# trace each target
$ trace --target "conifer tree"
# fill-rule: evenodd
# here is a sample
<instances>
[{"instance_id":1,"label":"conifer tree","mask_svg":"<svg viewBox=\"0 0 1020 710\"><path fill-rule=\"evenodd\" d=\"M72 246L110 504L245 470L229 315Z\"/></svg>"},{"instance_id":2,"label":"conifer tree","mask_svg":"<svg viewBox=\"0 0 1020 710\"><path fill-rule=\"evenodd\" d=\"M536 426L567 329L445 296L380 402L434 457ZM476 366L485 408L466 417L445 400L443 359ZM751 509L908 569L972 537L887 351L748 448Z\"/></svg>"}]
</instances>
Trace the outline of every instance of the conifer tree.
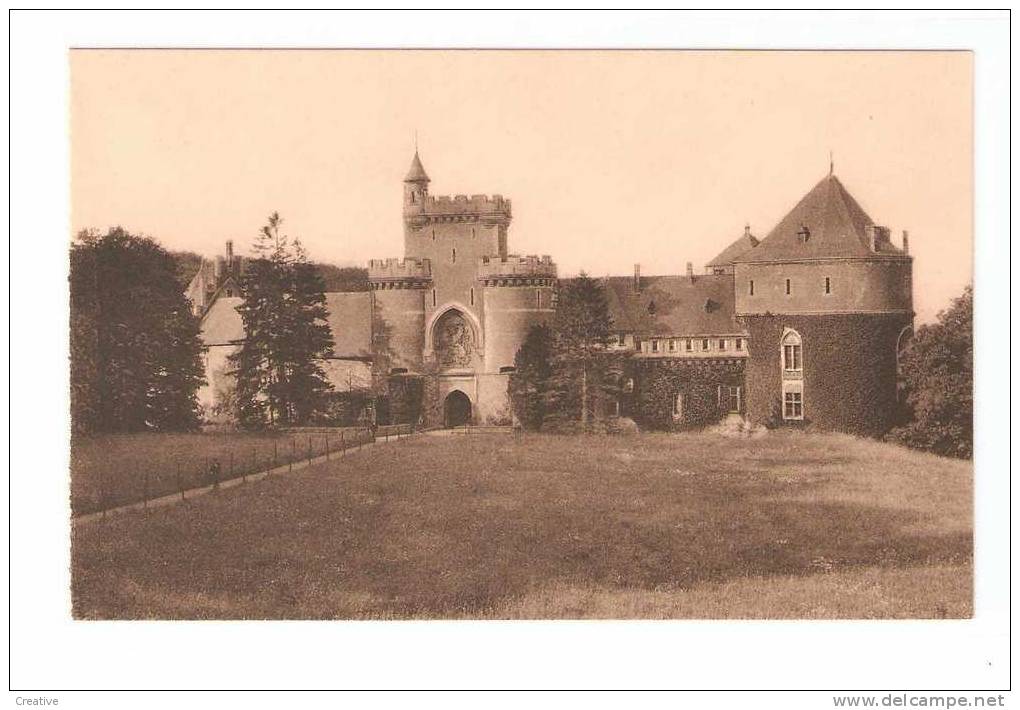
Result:
<instances>
[{"instance_id":1,"label":"conifer tree","mask_svg":"<svg viewBox=\"0 0 1020 710\"><path fill-rule=\"evenodd\" d=\"M549 414L563 422L579 422L582 431L588 431L592 415L597 412L611 390L616 377L615 360L607 355L606 348L609 341L612 322L604 290L600 283L582 272L577 278L569 280L561 287L553 327L552 367L546 398Z\"/></svg>"},{"instance_id":2,"label":"conifer tree","mask_svg":"<svg viewBox=\"0 0 1020 710\"><path fill-rule=\"evenodd\" d=\"M246 336L237 352L229 357L236 368L237 383L235 393L240 423L249 427L285 424L306 423L322 409L324 395L330 388L319 360L331 354L332 336L328 325L323 283L314 266L309 264L299 241L292 245L280 229L283 221L275 211L259 233L254 246L257 257L251 261L241 280L242 302L238 307Z\"/></svg>"},{"instance_id":3,"label":"conifer tree","mask_svg":"<svg viewBox=\"0 0 1020 710\"><path fill-rule=\"evenodd\" d=\"M541 429L545 416L546 399L552 367L552 332L547 324L539 324L530 328L520 348L515 355L514 370L509 379L508 390L515 416L522 427L531 430Z\"/></svg>"}]
</instances>

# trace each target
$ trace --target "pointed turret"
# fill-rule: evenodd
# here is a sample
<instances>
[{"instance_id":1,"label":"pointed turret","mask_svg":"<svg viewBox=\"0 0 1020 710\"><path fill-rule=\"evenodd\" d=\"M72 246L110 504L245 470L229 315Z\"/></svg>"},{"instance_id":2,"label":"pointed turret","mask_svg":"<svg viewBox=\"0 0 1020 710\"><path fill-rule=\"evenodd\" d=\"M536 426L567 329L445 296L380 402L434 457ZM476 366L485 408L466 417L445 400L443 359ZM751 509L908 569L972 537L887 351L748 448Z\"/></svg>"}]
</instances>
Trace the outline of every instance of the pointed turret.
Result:
<instances>
[{"instance_id":1,"label":"pointed turret","mask_svg":"<svg viewBox=\"0 0 1020 710\"><path fill-rule=\"evenodd\" d=\"M418 152L416 150L409 170L403 182L414 183L428 183L430 180L421 162Z\"/></svg>"}]
</instances>

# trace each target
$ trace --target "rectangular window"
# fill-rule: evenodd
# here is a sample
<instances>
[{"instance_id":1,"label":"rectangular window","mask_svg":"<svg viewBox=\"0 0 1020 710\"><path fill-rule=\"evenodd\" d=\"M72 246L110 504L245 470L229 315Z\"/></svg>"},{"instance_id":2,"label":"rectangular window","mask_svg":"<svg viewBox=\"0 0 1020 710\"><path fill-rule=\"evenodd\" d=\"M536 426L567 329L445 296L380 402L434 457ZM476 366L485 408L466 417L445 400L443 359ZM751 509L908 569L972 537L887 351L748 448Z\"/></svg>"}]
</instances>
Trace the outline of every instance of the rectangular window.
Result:
<instances>
[{"instance_id":1,"label":"rectangular window","mask_svg":"<svg viewBox=\"0 0 1020 710\"><path fill-rule=\"evenodd\" d=\"M783 415L784 419L793 420L798 420L803 419L803 409L802 392L789 391L784 394L784 406Z\"/></svg>"},{"instance_id":2,"label":"rectangular window","mask_svg":"<svg viewBox=\"0 0 1020 710\"><path fill-rule=\"evenodd\" d=\"M735 341L735 349L739 351L743 350L743 339L741 338L736 338Z\"/></svg>"},{"instance_id":3,"label":"rectangular window","mask_svg":"<svg viewBox=\"0 0 1020 710\"><path fill-rule=\"evenodd\" d=\"M749 294L750 296L754 296L754 283L753 279L749 281Z\"/></svg>"},{"instance_id":4,"label":"rectangular window","mask_svg":"<svg viewBox=\"0 0 1020 710\"><path fill-rule=\"evenodd\" d=\"M794 344L792 345L785 345L783 350L784 358L784 370L792 372L802 370L802 361L801 346Z\"/></svg>"},{"instance_id":5,"label":"rectangular window","mask_svg":"<svg viewBox=\"0 0 1020 710\"><path fill-rule=\"evenodd\" d=\"M626 335L623 333L619 333L618 336L618 345L622 347L626 344Z\"/></svg>"},{"instance_id":6,"label":"rectangular window","mask_svg":"<svg viewBox=\"0 0 1020 710\"><path fill-rule=\"evenodd\" d=\"M685 343L685 350L689 352L693 350L693 342L691 339L687 339Z\"/></svg>"},{"instance_id":7,"label":"rectangular window","mask_svg":"<svg viewBox=\"0 0 1020 710\"><path fill-rule=\"evenodd\" d=\"M791 281L788 277L785 281L785 291L786 295L790 295L791 293Z\"/></svg>"},{"instance_id":8,"label":"rectangular window","mask_svg":"<svg viewBox=\"0 0 1020 710\"><path fill-rule=\"evenodd\" d=\"M831 286L830 277L825 277L825 294L827 295L831 294Z\"/></svg>"},{"instance_id":9,"label":"rectangular window","mask_svg":"<svg viewBox=\"0 0 1020 710\"><path fill-rule=\"evenodd\" d=\"M658 352L658 348L659 342L658 340L652 340L651 343L651 348L652 352Z\"/></svg>"},{"instance_id":10,"label":"rectangular window","mask_svg":"<svg viewBox=\"0 0 1020 710\"><path fill-rule=\"evenodd\" d=\"M741 386L731 386L728 388L729 392L729 412L738 413L741 411Z\"/></svg>"},{"instance_id":11,"label":"rectangular window","mask_svg":"<svg viewBox=\"0 0 1020 710\"><path fill-rule=\"evenodd\" d=\"M453 248L452 251L452 263L456 263L456 248Z\"/></svg>"},{"instance_id":12,"label":"rectangular window","mask_svg":"<svg viewBox=\"0 0 1020 710\"><path fill-rule=\"evenodd\" d=\"M727 348L727 341L724 339L720 339L719 342L719 349L724 352Z\"/></svg>"},{"instance_id":13,"label":"rectangular window","mask_svg":"<svg viewBox=\"0 0 1020 710\"><path fill-rule=\"evenodd\" d=\"M675 339L670 339L668 343L668 348L671 352L676 350L676 343Z\"/></svg>"},{"instance_id":14,"label":"rectangular window","mask_svg":"<svg viewBox=\"0 0 1020 710\"><path fill-rule=\"evenodd\" d=\"M472 287L470 290L470 305L474 305L474 290Z\"/></svg>"},{"instance_id":15,"label":"rectangular window","mask_svg":"<svg viewBox=\"0 0 1020 710\"><path fill-rule=\"evenodd\" d=\"M436 290L432 288L432 306L435 307L436 305Z\"/></svg>"},{"instance_id":16,"label":"rectangular window","mask_svg":"<svg viewBox=\"0 0 1020 710\"><path fill-rule=\"evenodd\" d=\"M536 304L538 309L542 308L542 294L541 290L537 289L536 290Z\"/></svg>"},{"instance_id":17,"label":"rectangular window","mask_svg":"<svg viewBox=\"0 0 1020 710\"><path fill-rule=\"evenodd\" d=\"M702 342L702 350L706 352L709 348L709 340L707 339L703 339Z\"/></svg>"}]
</instances>

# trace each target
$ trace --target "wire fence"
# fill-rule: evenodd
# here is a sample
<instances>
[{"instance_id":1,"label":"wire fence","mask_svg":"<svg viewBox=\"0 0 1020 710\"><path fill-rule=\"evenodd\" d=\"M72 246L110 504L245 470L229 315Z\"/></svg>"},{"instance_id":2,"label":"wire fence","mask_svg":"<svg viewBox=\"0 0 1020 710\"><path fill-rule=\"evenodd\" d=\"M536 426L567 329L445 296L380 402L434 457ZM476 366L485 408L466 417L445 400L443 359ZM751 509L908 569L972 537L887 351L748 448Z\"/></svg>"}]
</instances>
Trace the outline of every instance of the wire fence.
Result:
<instances>
[{"instance_id":1,"label":"wire fence","mask_svg":"<svg viewBox=\"0 0 1020 710\"><path fill-rule=\"evenodd\" d=\"M284 429L271 437L246 441L243 437L233 438L210 435L183 439L183 446L167 447L164 455L150 450L147 463L106 461L92 464L90 472L83 464L75 473L75 477L86 481L72 492L72 516L102 514L131 504L147 508L150 502L176 496L185 501L189 492L247 481L249 477L291 470L296 466L320 460L341 459L371 443L405 437L415 432L414 425L401 424L372 427Z\"/></svg>"}]
</instances>

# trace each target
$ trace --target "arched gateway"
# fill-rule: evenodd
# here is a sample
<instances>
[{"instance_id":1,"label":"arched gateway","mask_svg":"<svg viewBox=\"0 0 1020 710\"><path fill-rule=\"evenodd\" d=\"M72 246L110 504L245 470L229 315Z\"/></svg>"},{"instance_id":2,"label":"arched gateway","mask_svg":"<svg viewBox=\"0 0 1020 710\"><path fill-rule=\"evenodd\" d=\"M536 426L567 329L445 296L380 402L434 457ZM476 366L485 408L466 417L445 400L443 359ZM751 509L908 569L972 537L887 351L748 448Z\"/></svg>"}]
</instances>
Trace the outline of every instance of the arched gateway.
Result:
<instances>
[{"instance_id":1,"label":"arched gateway","mask_svg":"<svg viewBox=\"0 0 1020 710\"><path fill-rule=\"evenodd\" d=\"M467 395L458 390L454 390L447 395L444 405L444 420L446 428L451 428L470 424L472 407L471 402Z\"/></svg>"}]
</instances>

